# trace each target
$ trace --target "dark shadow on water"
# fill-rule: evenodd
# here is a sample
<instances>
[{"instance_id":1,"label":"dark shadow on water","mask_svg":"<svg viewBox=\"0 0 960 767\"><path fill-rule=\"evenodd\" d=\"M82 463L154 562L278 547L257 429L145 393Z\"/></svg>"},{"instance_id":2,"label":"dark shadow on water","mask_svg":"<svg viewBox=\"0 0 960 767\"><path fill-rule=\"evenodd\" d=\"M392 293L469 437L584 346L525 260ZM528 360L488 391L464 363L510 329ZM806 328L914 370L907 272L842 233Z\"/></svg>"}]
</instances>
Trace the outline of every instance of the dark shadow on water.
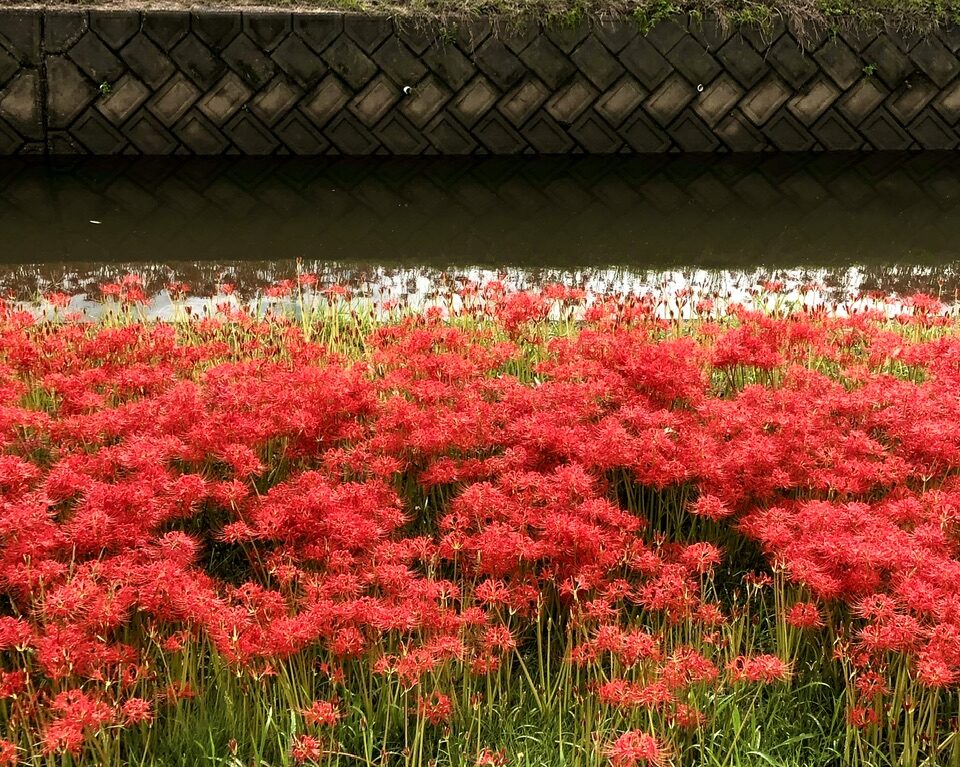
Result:
<instances>
[{"instance_id":1,"label":"dark shadow on water","mask_svg":"<svg viewBox=\"0 0 960 767\"><path fill-rule=\"evenodd\" d=\"M895 287L894 265L925 266L949 272L960 242L960 155L954 153L540 158L339 160L311 159L61 159L52 164L7 160L0 162L0 261L7 265L44 264L47 270L85 270L108 263L245 262L260 272L267 263L292 264L294 259L398 267L461 268L467 266L567 269L618 266L632 269L837 267L863 265L877 288Z\"/></svg>"}]
</instances>

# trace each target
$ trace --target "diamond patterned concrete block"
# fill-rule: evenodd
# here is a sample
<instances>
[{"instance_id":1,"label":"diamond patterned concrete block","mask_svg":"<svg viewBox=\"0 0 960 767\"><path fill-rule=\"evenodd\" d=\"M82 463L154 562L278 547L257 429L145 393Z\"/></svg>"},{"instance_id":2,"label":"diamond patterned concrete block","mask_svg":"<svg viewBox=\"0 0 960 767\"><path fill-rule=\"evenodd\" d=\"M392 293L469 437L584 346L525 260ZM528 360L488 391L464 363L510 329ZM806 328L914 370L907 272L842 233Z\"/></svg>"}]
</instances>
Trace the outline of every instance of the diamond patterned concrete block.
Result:
<instances>
[{"instance_id":1,"label":"diamond patterned concrete block","mask_svg":"<svg viewBox=\"0 0 960 767\"><path fill-rule=\"evenodd\" d=\"M224 126L223 132L241 152L247 155L260 156L273 154L278 147L279 143L273 133L250 113L246 111L240 111Z\"/></svg>"},{"instance_id":2,"label":"diamond patterned concrete block","mask_svg":"<svg viewBox=\"0 0 960 767\"><path fill-rule=\"evenodd\" d=\"M244 12L242 18L242 27L245 34L262 49L271 53L284 39L290 33L292 26L292 14L286 13L254 11L256 12Z\"/></svg>"},{"instance_id":3,"label":"diamond patterned concrete block","mask_svg":"<svg viewBox=\"0 0 960 767\"><path fill-rule=\"evenodd\" d=\"M392 36L372 54L373 59L380 69L384 72L397 84L401 86L409 85L411 86L421 80L428 71L426 67L416 55L396 36Z\"/></svg>"},{"instance_id":4,"label":"diamond patterned concrete block","mask_svg":"<svg viewBox=\"0 0 960 767\"><path fill-rule=\"evenodd\" d=\"M814 54L814 58L825 73L844 91L861 77L863 65L855 53L844 43L838 39L833 39L824 45Z\"/></svg>"},{"instance_id":5,"label":"diamond patterned concrete block","mask_svg":"<svg viewBox=\"0 0 960 767\"><path fill-rule=\"evenodd\" d=\"M889 94L883 86L873 78L863 78L838 101L837 106L841 113L855 126L872 114Z\"/></svg>"},{"instance_id":6,"label":"diamond patterned concrete block","mask_svg":"<svg viewBox=\"0 0 960 767\"><path fill-rule=\"evenodd\" d=\"M482 75L478 75L473 81L456 95L448 108L452 115L461 123L469 129L494 106L500 95L496 88Z\"/></svg>"},{"instance_id":7,"label":"diamond patterned concrete block","mask_svg":"<svg viewBox=\"0 0 960 767\"><path fill-rule=\"evenodd\" d=\"M70 130L71 135L93 155L112 155L120 153L127 143L123 135L113 128L106 119L93 110L88 110L74 123Z\"/></svg>"},{"instance_id":8,"label":"diamond patterned concrete block","mask_svg":"<svg viewBox=\"0 0 960 767\"><path fill-rule=\"evenodd\" d=\"M7 156L13 155L19 152L24 147L25 143L18 133L8 126L3 119L0 119L0 155Z\"/></svg>"},{"instance_id":9,"label":"diamond patterned concrete block","mask_svg":"<svg viewBox=\"0 0 960 767\"><path fill-rule=\"evenodd\" d=\"M561 125L569 125L575 122L579 117L595 100L598 94L596 90L585 80L578 76L566 86L555 94L546 105L547 112Z\"/></svg>"},{"instance_id":10,"label":"diamond patterned concrete block","mask_svg":"<svg viewBox=\"0 0 960 767\"><path fill-rule=\"evenodd\" d=\"M325 129L324 134L329 141L343 154L360 156L373 154L378 147L379 143L358 120L348 113L342 111Z\"/></svg>"},{"instance_id":11,"label":"diamond patterned concrete block","mask_svg":"<svg viewBox=\"0 0 960 767\"><path fill-rule=\"evenodd\" d=\"M9 80L20 70L21 66L18 61L4 50L0 47L0 87Z\"/></svg>"},{"instance_id":12,"label":"diamond patterned concrete block","mask_svg":"<svg viewBox=\"0 0 960 767\"><path fill-rule=\"evenodd\" d=\"M133 145L144 155L165 155L170 154L178 147L178 142L160 122L145 110L141 110L130 120L124 128L124 133Z\"/></svg>"},{"instance_id":13,"label":"diamond patterned concrete block","mask_svg":"<svg viewBox=\"0 0 960 767\"><path fill-rule=\"evenodd\" d=\"M686 110L667 129L668 134L682 151L689 152L712 152L718 147L719 143L713 131L691 110Z\"/></svg>"},{"instance_id":14,"label":"diamond patterned concrete block","mask_svg":"<svg viewBox=\"0 0 960 767\"><path fill-rule=\"evenodd\" d=\"M938 94L938 89L933 83L922 76L917 76L900 86L888 99L886 105L890 112L904 125L911 123L914 119L930 102Z\"/></svg>"},{"instance_id":15,"label":"diamond patterned concrete block","mask_svg":"<svg viewBox=\"0 0 960 767\"><path fill-rule=\"evenodd\" d=\"M476 73L476 68L454 45L436 42L424 53L423 58L429 68L454 91L458 91L465 86Z\"/></svg>"},{"instance_id":16,"label":"diamond patterned concrete block","mask_svg":"<svg viewBox=\"0 0 960 767\"><path fill-rule=\"evenodd\" d=\"M235 71L251 88L258 89L270 81L274 75L276 67L271 59L245 34L237 36L223 52L222 57L229 67Z\"/></svg>"},{"instance_id":17,"label":"diamond patterned concrete block","mask_svg":"<svg viewBox=\"0 0 960 767\"><path fill-rule=\"evenodd\" d=\"M615 54L619 53L622 49L638 35L638 26L630 20L616 19L599 21L593 28L593 33L608 50Z\"/></svg>"},{"instance_id":18,"label":"diamond patterned concrete block","mask_svg":"<svg viewBox=\"0 0 960 767\"><path fill-rule=\"evenodd\" d=\"M590 35L572 52L571 57L579 70L585 76L601 91L610 87L625 71L623 66L610 54L605 46L594 36Z\"/></svg>"},{"instance_id":19,"label":"diamond patterned concrete block","mask_svg":"<svg viewBox=\"0 0 960 767\"><path fill-rule=\"evenodd\" d=\"M569 134L560 126L546 112L540 111L533 116L521 130L522 135L536 152L543 154L563 154L572 150L575 145Z\"/></svg>"},{"instance_id":20,"label":"diamond patterned concrete block","mask_svg":"<svg viewBox=\"0 0 960 767\"><path fill-rule=\"evenodd\" d=\"M130 69L144 82L151 88L155 89L159 87L175 72L175 65L160 48L144 35L140 34L134 37L120 52L120 56Z\"/></svg>"},{"instance_id":21,"label":"diamond patterned concrete block","mask_svg":"<svg viewBox=\"0 0 960 767\"><path fill-rule=\"evenodd\" d=\"M562 26L554 27L548 27L546 31L546 35L555 46L565 53L570 53L590 32L588 25L582 22L571 24L566 24Z\"/></svg>"},{"instance_id":22,"label":"diamond patterned concrete block","mask_svg":"<svg viewBox=\"0 0 960 767\"><path fill-rule=\"evenodd\" d=\"M339 112L345 107L352 95L351 91L336 77L330 74L302 101L301 108L318 128L322 128Z\"/></svg>"},{"instance_id":23,"label":"diamond patterned concrete block","mask_svg":"<svg viewBox=\"0 0 960 767\"><path fill-rule=\"evenodd\" d=\"M764 60L740 34L734 36L717 52L717 58L722 64L726 71L734 77L744 88L749 89L758 83L769 71L769 66Z\"/></svg>"},{"instance_id":24,"label":"diamond patterned concrete block","mask_svg":"<svg viewBox=\"0 0 960 767\"><path fill-rule=\"evenodd\" d=\"M384 42L393 32L393 26L389 19L373 17L362 15L346 15L344 19L344 31L348 37L356 43L365 53L370 54Z\"/></svg>"},{"instance_id":25,"label":"diamond patterned concrete block","mask_svg":"<svg viewBox=\"0 0 960 767\"><path fill-rule=\"evenodd\" d=\"M314 128L309 119L299 112L295 110L274 127L274 132L278 137L293 154L302 155L316 155L323 154L329 146L329 142Z\"/></svg>"},{"instance_id":26,"label":"diamond patterned concrete block","mask_svg":"<svg viewBox=\"0 0 960 767\"><path fill-rule=\"evenodd\" d=\"M819 78L806 86L803 91L789 100L787 107L795 117L808 126L816 122L833 103L839 98L841 92L828 78Z\"/></svg>"},{"instance_id":27,"label":"diamond patterned concrete block","mask_svg":"<svg viewBox=\"0 0 960 767\"><path fill-rule=\"evenodd\" d=\"M660 21L653 26L646 35L646 39L654 45L661 53L666 54L683 38L687 35L686 29L675 18L669 18Z\"/></svg>"},{"instance_id":28,"label":"diamond patterned concrete block","mask_svg":"<svg viewBox=\"0 0 960 767\"><path fill-rule=\"evenodd\" d=\"M397 37L417 56L421 56L440 35L440 30L434 27L433 23L427 23L422 20L418 19L408 21L397 17L395 24Z\"/></svg>"},{"instance_id":29,"label":"diamond patterned concrete block","mask_svg":"<svg viewBox=\"0 0 960 767\"><path fill-rule=\"evenodd\" d=\"M341 36L324 51L323 58L333 71L337 73L343 80L355 90L359 90L377 73L377 68L373 61L366 56L363 51L345 36Z\"/></svg>"},{"instance_id":30,"label":"diamond patterned concrete block","mask_svg":"<svg viewBox=\"0 0 960 767\"><path fill-rule=\"evenodd\" d=\"M663 82L672 71L672 67L665 57L645 38L636 37L621 52L619 58L621 62L632 75L649 90L653 90Z\"/></svg>"},{"instance_id":31,"label":"diamond patterned concrete block","mask_svg":"<svg viewBox=\"0 0 960 767\"><path fill-rule=\"evenodd\" d=\"M519 55L540 33L539 28L537 23L528 21L517 23L510 23L498 31L497 35L510 50L515 54Z\"/></svg>"},{"instance_id":32,"label":"diamond patterned concrete block","mask_svg":"<svg viewBox=\"0 0 960 767\"><path fill-rule=\"evenodd\" d=\"M56 156L82 155L88 152L65 131L52 130L48 137L48 148L49 154Z\"/></svg>"},{"instance_id":33,"label":"diamond patterned concrete block","mask_svg":"<svg viewBox=\"0 0 960 767\"><path fill-rule=\"evenodd\" d=\"M445 113L441 113L425 128L424 134L431 145L438 153L448 155L465 155L473 153L477 147L477 143L460 123L451 116Z\"/></svg>"},{"instance_id":34,"label":"diamond patterned concrete block","mask_svg":"<svg viewBox=\"0 0 960 767\"><path fill-rule=\"evenodd\" d=\"M172 59L180 69L199 87L204 90L211 88L226 72L227 68L221 58L213 55L212 51L194 35L189 35L173 48L170 54Z\"/></svg>"},{"instance_id":35,"label":"diamond patterned concrete block","mask_svg":"<svg viewBox=\"0 0 960 767\"><path fill-rule=\"evenodd\" d=\"M646 112L652 116L661 126L665 127L675 119L691 101L697 93L694 87L676 72L670 76L657 90L652 93L645 103Z\"/></svg>"},{"instance_id":36,"label":"diamond patterned concrete block","mask_svg":"<svg viewBox=\"0 0 960 767\"><path fill-rule=\"evenodd\" d=\"M242 26L241 14L237 12L202 11L193 13L191 17L191 27L193 31L208 47L217 52L222 51L240 34Z\"/></svg>"},{"instance_id":37,"label":"diamond patterned concrete block","mask_svg":"<svg viewBox=\"0 0 960 767\"><path fill-rule=\"evenodd\" d=\"M327 72L328 68L322 59L296 35L292 34L284 39L274 51L272 55L273 59L285 73L306 89L312 88Z\"/></svg>"},{"instance_id":38,"label":"diamond patterned concrete block","mask_svg":"<svg viewBox=\"0 0 960 767\"><path fill-rule=\"evenodd\" d=\"M749 92L740 104L740 109L749 120L758 126L766 122L784 103L790 96L790 89L778 77L770 77L766 81Z\"/></svg>"},{"instance_id":39,"label":"diamond patterned concrete block","mask_svg":"<svg viewBox=\"0 0 960 767\"><path fill-rule=\"evenodd\" d=\"M49 126L54 129L65 128L95 99L99 92L93 84L87 79L73 62L62 56L47 57L46 64L48 86L47 91L47 109Z\"/></svg>"},{"instance_id":40,"label":"diamond patterned concrete block","mask_svg":"<svg viewBox=\"0 0 960 767\"><path fill-rule=\"evenodd\" d=\"M790 152L810 151L815 143L815 139L801 122L794 117L787 109L781 109L765 124L762 131L771 141L778 150Z\"/></svg>"},{"instance_id":41,"label":"diamond patterned concrete block","mask_svg":"<svg viewBox=\"0 0 960 767\"><path fill-rule=\"evenodd\" d=\"M250 109L257 118L267 125L272 126L287 114L297 103L301 98L303 94L302 90L282 76L278 76L256 95L250 103Z\"/></svg>"},{"instance_id":42,"label":"diamond patterned concrete block","mask_svg":"<svg viewBox=\"0 0 960 767\"><path fill-rule=\"evenodd\" d=\"M472 133L489 152L496 155L520 154L528 145L521 135L517 133L503 116L494 111L489 113L474 126Z\"/></svg>"},{"instance_id":43,"label":"diamond patterned concrete block","mask_svg":"<svg viewBox=\"0 0 960 767\"><path fill-rule=\"evenodd\" d=\"M229 146L229 142L224 135L197 110L191 110L172 128L173 132L189 151L198 155L218 155L226 151Z\"/></svg>"},{"instance_id":44,"label":"diamond patterned concrete block","mask_svg":"<svg viewBox=\"0 0 960 767\"><path fill-rule=\"evenodd\" d=\"M624 76L600 97L595 104L595 109L609 124L615 128L619 127L639 106L648 93L636 80L629 76Z\"/></svg>"},{"instance_id":45,"label":"diamond patterned concrete block","mask_svg":"<svg viewBox=\"0 0 960 767\"><path fill-rule=\"evenodd\" d=\"M932 109L926 109L908 126L909 133L923 149L932 150L955 150L960 142L957 132L940 119L940 118Z\"/></svg>"},{"instance_id":46,"label":"diamond patterned concrete block","mask_svg":"<svg viewBox=\"0 0 960 767\"><path fill-rule=\"evenodd\" d=\"M737 112L733 112L716 126L716 134L720 139L732 152L760 152L767 148L769 141L747 119Z\"/></svg>"},{"instance_id":47,"label":"diamond patterned concrete block","mask_svg":"<svg viewBox=\"0 0 960 767\"><path fill-rule=\"evenodd\" d=\"M150 96L150 89L141 81L129 73L123 76L112 88L110 92L97 103L97 108L113 125L118 126L125 122Z\"/></svg>"},{"instance_id":48,"label":"diamond patterned concrete block","mask_svg":"<svg viewBox=\"0 0 960 767\"><path fill-rule=\"evenodd\" d=\"M784 35L772 46L767 54L767 58L782 79L795 89L799 89L817 73L817 66L810 56L806 54L792 36Z\"/></svg>"},{"instance_id":49,"label":"diamond patterned concrete block","mask_svg":"<svg viewBox=\"0 0 960 767\"><path fill-rule=\"evenodd\" d=\"M576 72L576 68L568 56L561 51L546 35L540 35L520 54L521 61L552 89L558 88Z\"/></svg>"},{"instance_id":50,"label":"diamond patterned concrete block","mask_svg":"<svg viewBox=\"0 0 960 767\"><path fill-rule=\"evenodd\" d=\"M506 90L512 87L523 78L526 73L526 69L521 60L499 39L492 37L486 40L476 51L473 58L483 73L502 90Z\"/></svg>"},{"instance_id":51,"label":"diamond patterned concrete block","mask_svg":"<svg viewBox=\"0 0 960 767\"><path fill-rule=\"evenodd\" d=\"M395 84L391 82L389 78L381 74L372 80L368 86L350 102L348 109L368 127L372 127L381 120L388 110L399 100L401 93Z\"/></svg>"},{"instance_id":52,"label":"diamond patterned concrete block","mask_svg":"<svg viewBox=\"0 0 960 767\"><path fill-rule=\"evenodd\" d=\"M220 126L227 122L234 114L244 106L254 93L234 72L229 72L197 102L197 108L216 125Z\"/></svg>"},{"instance_id":53,"label":"diamond patterned concrete block","mask_svg":"<svg viewBox=\"0 0 960 767\"><path fill-rule=\"evenodd\" d=\"M874 148L890 151L907 150L913 142L912 138L897 122L887 110L880 108L874 111L858 125L859 130L867 139Z\"/></svg>"},{"instance_id":54,"label":"diamond patterned concrete block","mask_svg":"<svg viewBox=\"0 0 960 767\"><path fill-rule=\"evenodd\" d=\"M39 65L41 58L41 17L39 13L25 8L0 9L0 42L21 62L25 65Z\"/></svg>"},{"instance_id":55,"label":"diamond patterned concrete block","mask_svg":"<svg viewBox=\"0 0 960 767\"><path fill-rule=\"evenodd\" d=\"M623 139L615 132L607 124L601 117L592 110L583 115L570 129L570 133L585 152L596 154L612 154L620 150L624 143Z\"/></svg>"},{"instance_id":56,"label":"diamond patterned concrete block","mask_svg":"<svg viewBox=\"0 0 960 767\"><path fill-rule=\"evenodd\" d=\"M76 43L87 30L88 25L86 13L80 11L54 10L45 10L44 15L43 49L46 55L65 52Z\"/></svg>"},{"instance_id":57,"label":"diamond patterned concrete block","mask_svg":"<svg viewBox=\"0 0 960 767\"><path fill-rule=\"evenodd\" d=\"M745 92L733 78L724 73L711 83L697 98L693 105L694 112L710 126L716 125L739 101Z\"/></svg>"},{"instance_id":58,"label":"diamond patterned concrete block","mask_svg":"<svg viewBox=\"0 0 960 767\"><path fill-rule=\"evenodd\" d=\"M933 105L945 120L949 124L954 125L960 118L960 80L942 91L935 99Z\"/></svg>"},{"instance_id":59,"label":"diamond patterned concrete block","mask_svg":"<svg viewBox=\"0 0 960 767\"><path fill-rule=\"evenodd\" d=\"M782 17L773 14L769 18L759 23L750 23L742 25L741 32L745 39L759 52L765 54L787 29Z\"/></svg>"},{"instance_id":60,"label":"diamond patterned concrete block","mask_svg":"<svg viewBox=\"0 0 960 767\"><path fill-rule=\"evenodd\" d=\"M689 32L709 51L717 51L733 35L733 25L729 22L714 13L707 12L696 19L690 19Z\"/></svg>"},{"instance_id":61,"label":"diamond patterned concrete block","mask_svg":"<svg viewBox=\"0 0 960 767\"><path fill-rule=\"evenodd\" d=\"M941 26L933 32L950 51L957 53L960 49L960 25L952 24ZM910 48L916 45L923 37L923 35L917 35Z\"/></svg>"},{"instance_id":62,"label":"diamond patterned concrete block","mask_svg":"<svg viewBox=\"0 0 960 767\"><path fill-rule=\"evenodd\" d=\"M199 90L184 74L176 73L147 103L147 109L162 122L168 128L181 119L202 94Z\"/></svg>"},{"instance_id":63,"label":"diamond patterned concrete block","mask_svg":"<svg viewBox=\"0 0 960 767\"><path fill-rule=\"evenodd\" d=\"M134 35L140 31L141 23L141 14L136 11L98 10L94 9L89 12L89 21L90 29L94 31L102 41L115 50L120 48L130 40Z\"/></svg>"},{"instance_id":64,"label":"diamond patterned concrete block","mask_svg":"<svg viewBox=\"0 0 960 767\"><path fill-rule=\"evenodd\" d=\"M388 151L395 155L408 156L421 154L428 145L421 132L400 114L395 112L386 117L382 123L374 130L374 134Z\"/></svg>"},{"instance_id":65,"label":"diamond patterned concrete block","mask_svg":"<svg viewBox=\"0 0 960 767\"><path fill-rule=\"evenodd\" d=\"M954 54L935 37L927 36L910 51L910 58L934 83L943 88L960 73L960 62Z\"/></svg>"},{"instance_id":66,"label":"diamond patterned concrete block","mask_svg":"<svg viewBox=\"0 0 960 767\"><path fill-rule=\"evenodd\" d=\"M667 134L655 125L642 111L638 111L620 128L619 133L627 144L637 153L658 153L666 151L670 148L671 142Z\"/></svg>"},{"instance_id":67,"label":"diamond patterned concrete block","mask_svg":"<svg viewBox=\"0 0 960 767\"><path fill-rule=\"evenodd\" d=\"M142 32L164 51L169 51L189 33L190 27L190 14L185 11L150 10L144 13L142 19Z\"/></svg>"},{"instance_id":68,"label":"diamond patterned concrete block","mask_svg":"<svg viewBox=\"0 0 960 767\"><path fill-rule=\"evenodd\" d=\"M888 88L894 89L901 85L915 70L915 66L907 56L902 53L897 45L884 35L879 37L867 47L863 53L864 60L868 61L870 66L875 67L876 74Z\"/></svg>"},{"instance_id":69,"label":"diamond patterned concrete block","mask_svg":"<svg viewBox=\"0 0 960 767\"><path fill-rule=\"evenodd\" d=\"M422 129L437 113L451 97L451 93L439 78L433 75L428 75L425 79L418 83L411 94L405 96L399 108L402 113L417 127Z\"/></svg>"},{"instance_id":70,"label":"diamond patterned concrete block","mask_svg":"<svg viewBox=\"0 0 960 767\"><path fill-rule=\"evenodd\" d=\"M847 27L841 30L840 34L853 51L860 52L864 51L877 37L879 30L872 25L862 24L858 24Z\"/></svg>"},{"instance_id":71,"label":"diamond patterned concrete block","mask_svg":"<svg viewBox=\"0 0 960 767\"><path fill-rule=\"evenodd\" d=\"M41 96L40 79L36 70L24 69L11 80L0 94L0 116L7 125L15 130L24 138L40 141L44 140L41 109Z\"/></svg>"},{"instance_id":72,"label":"diamond patterned concrete block","mask_svg":"<svg viewBox=\"0 0 960 767\"><path fill-rule=\"evenodd\" d=\"M293 19L293 30L315 53L320 54L335 40L343 33L343 18L338 14L326 14L296 13Z\"/></svg>"},{"instance_id":73,"label":"diamond patterned concrete block","mask_svg":"<svg viewBox=\"0 0 960 767\"><path fill-rule=\"evenodd\" d=\"M707 52L701 44L700 45L692 35L686 35L671 50L666 57L682 75L694 85L707 85L720 73L721 67L713 56Z\"/></svg>"},{"instance_id":74,"label":"diamond patterned concrete block","mask_svg":"<svg viewBox=\"0 0 960 767\"><path fill-rule=\"evenodd\" d=\"M528 79L523 82L501 100L498 106L499 110L510 121L513 126L518 128L529 119L532 114L538 110L550 95L550 91L543 83L536 79Z\"/></svg>"},{"instance_id":75,"label":"diamond patterned concrete block","mask_svg":"<svg viewBox=\"0 0 960 767\"><path fill-rule=\"evenodd\" d=\"M124 70L123 64L95 34L88 32L69 50L68 55L73 62L92 79L97 83L106 82L111 83L120 77Z\"/></svg>"},{"instance_id":76,"label":"diamond patterned concrete block","mask_svg":"<svg viewBox=\"0 0 960 767\"><path fill-rule=\"evenodd\" d=\"M851 151L861 149L865 143L863 137L838 113L831 111L826 114L812 126L811 131L825 149L829 151Z\"/></svg>"}]
</instances>

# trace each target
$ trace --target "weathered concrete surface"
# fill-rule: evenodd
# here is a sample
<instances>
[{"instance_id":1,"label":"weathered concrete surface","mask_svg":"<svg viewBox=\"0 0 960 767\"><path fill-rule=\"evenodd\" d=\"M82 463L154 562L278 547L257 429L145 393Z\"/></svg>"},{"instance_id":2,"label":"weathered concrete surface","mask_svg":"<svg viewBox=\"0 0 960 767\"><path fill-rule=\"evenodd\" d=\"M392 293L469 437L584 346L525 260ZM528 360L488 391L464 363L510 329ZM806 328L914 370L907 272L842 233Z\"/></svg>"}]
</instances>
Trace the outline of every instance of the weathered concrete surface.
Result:
<instances>
[{"instance_id":1,"label":"weathered concrete surface","mask_svg":"<svg viewBox=\"0 0 960 767\"><path fill-rule=\"evenodd\" d=\"M7 9L0 12L0 154L450 154L570 153L950 149L960 146L960 28L947 28L925 37L861 30L807 40L803 48L790 28L723 30L713 21L665 21L643 36L630 21L560 30L536 28L494 35L484 21L437 33L399 26L389 19L335 14L200 11L51 11Z\"/></svg>"}]
</instances>

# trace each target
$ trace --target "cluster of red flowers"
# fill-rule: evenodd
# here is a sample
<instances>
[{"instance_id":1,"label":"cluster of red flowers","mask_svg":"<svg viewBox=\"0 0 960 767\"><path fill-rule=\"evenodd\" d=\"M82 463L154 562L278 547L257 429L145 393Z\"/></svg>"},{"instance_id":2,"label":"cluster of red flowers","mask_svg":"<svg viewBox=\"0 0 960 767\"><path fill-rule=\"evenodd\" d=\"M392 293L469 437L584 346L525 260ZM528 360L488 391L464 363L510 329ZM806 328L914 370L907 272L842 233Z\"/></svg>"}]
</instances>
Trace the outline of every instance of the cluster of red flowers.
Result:
<instances>
[{"instance_id":1,"label":"cluster of red flowers","mask_svg":"<svg viewBox=\"0 0 960 767\"><path fill-rule=\"evenodd\" d=\"M706 727L696 690L789 680L795 669L785 649L736 646L727 628L738 616L716 587L718 567L736 568L728 542L746 538L761 545L782 592L782 623L792 632L835 631L838 641L820 652L850 665L858 682L850 721L865 728L900 713L874 704L890 694L901 672L930 690L956 689L960 680L960 495L960 343L941 318L923 311L893 326L879 317L770 316L738 310L726 321L681 325L656 319L640 304L603 305L575 333L549 338L550 308L581 297L560 289L535 294L487 293L487 318L468 326L415 315L349 334L342 346L309 338L298 319L210 316L186 323L59 324L5 308L0 319L0 689L8 741L0 741L0 766L38 736L46 753L77 752L100 730L144 727L204 686L204 678L171 679L155 659L202 651L257 679L320 649L327 686L349 696L355 668L417 693L405 712L439 728L456 719L461 700L443 685L456 672L485 678L517 663L533 642L532 627L547 617L570 642L566 659L600 706L660 716L665 732ZM347 709L333 694L296 710L308 728L291 746L297 761L319 760ZM673 749L658 737L629 728L605 747L614 767L666 763ZM104 292L132 303L143 300L135 281L120 281ZM498 752L485 751L477 763L499 764ZM303 280L278 287L277 295L292 293Z\"/></svg>"}]
</instances>

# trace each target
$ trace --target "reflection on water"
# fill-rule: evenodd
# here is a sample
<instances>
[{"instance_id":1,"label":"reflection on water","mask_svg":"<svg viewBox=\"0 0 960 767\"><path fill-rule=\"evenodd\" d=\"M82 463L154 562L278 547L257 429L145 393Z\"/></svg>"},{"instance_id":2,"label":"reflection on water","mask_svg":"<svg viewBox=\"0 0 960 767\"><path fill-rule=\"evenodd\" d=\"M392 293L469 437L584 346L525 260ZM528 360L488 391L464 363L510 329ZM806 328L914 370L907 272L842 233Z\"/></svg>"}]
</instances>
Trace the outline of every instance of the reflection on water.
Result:
<instances>
[{"instance_id":1,"label":"reflection on water","mask_svg":"<svg viewBox=\"0 0 960 767\"><path fill-rule=\"evenodd\" d=\"M85 160L55 167L9 160L0 162L0 284L22 293L63 284L82 289L120 271L137 270L156 290L172 278L188 280L205 293L226 279L248 289L293 274L298 257L333 281L417 280L446 272L470 274L470 268L506 270L513 281L662 281L664 271L721 270L742 271L813 270L811 278L837 287L906 292L920 289L952 295L957 288L957 245L960 241L960 157L948 153L796 156L594 157L553 159L419 160Z\"/></svg>"}]
</instances>

